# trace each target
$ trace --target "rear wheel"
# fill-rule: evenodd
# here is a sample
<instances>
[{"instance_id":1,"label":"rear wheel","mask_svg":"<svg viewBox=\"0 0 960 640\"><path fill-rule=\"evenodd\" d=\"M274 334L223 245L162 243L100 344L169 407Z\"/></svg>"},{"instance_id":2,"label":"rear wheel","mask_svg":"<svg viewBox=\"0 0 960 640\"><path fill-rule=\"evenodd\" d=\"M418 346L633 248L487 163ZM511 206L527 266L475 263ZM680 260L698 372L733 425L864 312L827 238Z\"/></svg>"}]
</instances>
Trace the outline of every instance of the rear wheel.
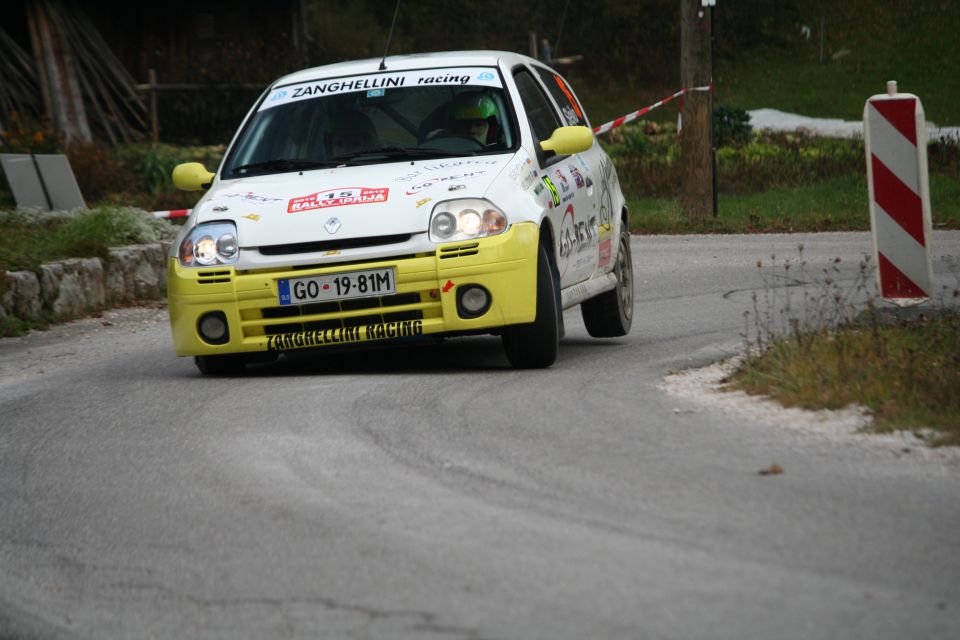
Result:
<instances>
[{"instance_id":1,"label":"rear wheel","mask_svg":"<svg viewBox=\"0 0 960 640\"><path fill-rule=\"evenodd\" d=\"M246 360L243 355L224 355L195 356L194 359L195 364L202 374L210 376L236 376L244 373Z\"/></svg>"},{"instance_id":2,"label":"rear wheel","mask_svg":"<svg viewBox=\"0 0 960 640\"><path fill-rule=\"evenodd\" d=\"M629 231L624 224L620 234L615 272L617 283L614 289L603 293L581 304L581 312L587 332L593 337L617 337L625 335L629 332L632 324L633 304L633 273Z\"/></svg>"},{"instance_id":3,"label":"rear wheel","mask_svg":"<svg viewBox=\"0 0 960 640\"><path fill-rule=\"evenodd\" d=\"M502 344L510 364L516 368L543 368L552 365L557 358L559 335L559 313L555 285L547 252L542 243L538 249L536 307L536 317L533 323L512 326L505 328L502 335Z\"/></svg>"}]
</instances>

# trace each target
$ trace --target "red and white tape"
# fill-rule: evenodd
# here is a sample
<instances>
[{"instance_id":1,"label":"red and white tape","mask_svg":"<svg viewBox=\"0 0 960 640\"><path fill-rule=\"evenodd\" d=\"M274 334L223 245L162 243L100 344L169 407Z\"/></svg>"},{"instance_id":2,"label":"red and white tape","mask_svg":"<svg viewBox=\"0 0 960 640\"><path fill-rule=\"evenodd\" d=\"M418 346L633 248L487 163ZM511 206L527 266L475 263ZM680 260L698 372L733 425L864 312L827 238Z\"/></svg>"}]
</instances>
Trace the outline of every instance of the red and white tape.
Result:
<instances>
[{"instance_id":1,"label":"red and white tape","mask_svg":"<svg viewBox=\"0 0 960 640\"><path fill-rule=\"evenodd\" d=\"M154 217L163 219L184 218L190 215L191 209L180 209L176 210L156 211L153 212Z\"/></svg>"},{"instance_id":2,"label":"red and white tape","mask_svg":"<svg viewBox=\"0 0 960 640\"><path fill-rule=\"evenodd\" d=\"M594 128L595 135L600 135L634 120L659 107L687 93L694 92L709 92L713 90L713 85L685 88L653 104L604 124L598 127Z\"/></svg>"}]
</instances>

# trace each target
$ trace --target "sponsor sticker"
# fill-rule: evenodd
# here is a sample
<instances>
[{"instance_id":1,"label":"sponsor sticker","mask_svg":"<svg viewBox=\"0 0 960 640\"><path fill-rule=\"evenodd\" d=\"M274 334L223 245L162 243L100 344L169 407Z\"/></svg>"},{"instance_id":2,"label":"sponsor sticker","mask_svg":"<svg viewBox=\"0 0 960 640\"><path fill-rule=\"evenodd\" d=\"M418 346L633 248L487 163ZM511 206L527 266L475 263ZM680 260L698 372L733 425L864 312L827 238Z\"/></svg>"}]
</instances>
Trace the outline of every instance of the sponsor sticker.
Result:
<instances>
[{"instance_id":1,"label":"sponsor sticker","mask_svg":"<svg viewBox=\"0 0 960 640\"><path fill-rule=\"evenodd\" d=\"M521 190L528 190L535 180L537 176L537 170L531 170L525 177L520 184Z\"/></svg>"},{"instance_id":2,"label":"sponsor sticker","mask_svg":"<svg viewBox=\"0 0 960 640\"><path fill-rule=\"evenodd\" d=\"M487 171L473 171L465 173L433 178L424 181L413 186L404 193L407 195L413 195L430 187L437 183L441 182L474 178L484 175ZM465 188L465 185L456 185L456 189L460 189ZM453 186L449 190L455 190Z\"/></svg>"},{"instance_id":3,"label":"sponsor sticker","mask_svg":"<svg viewBox=\"0 0 960 640\"><path fill-rule=\"evenodd\" d=\"M518 161L511 169L508 175L511 180L518 180L522 174L523 170L532 165L532 160L529 155L525 150L521 150L518 154Z\"/></svg>"},{"instance_id":4,"label":"sponsor sticker","mask_svg":"<svg viewBox=\"0 0 960 640\"><path fill-rule=\"evenodd\" d=\"M329 190L291 199L288 204L288 213L295 213L332 207L362 204L382 203L387 201L389 194L389 188L348 187Z\"/></svg>"},{"instance_id":5,"label":"sponsor sticker","mask_svg":"<svg viewBox=\"0 0 960 640\"><path fill-rule=\"evenodd\" d=\"M408 320L348 327L339 327L273 335L267 336L267 350L272 351L281 351L302 348L308 348L336 344L342 344L366 341L421 336L423 332L423 320Z\"/></svg>"},{"instance_id":6,"label":"sponsor sticker","mask_svg":"<svg viewBox=\"0 0 960 640\"><path fill-rule=\"evenodd\" d=\"M542 180L547 187L550 191L553 206L559 206L560 202L560 197L558 192L552 181L549 176L543 176Z\"/></svg>"},{"instance_id":7,"label":"sponsor sticker","mask_svg":"<svg viewBox=\"0 0 960 640\"><path fill-rule=\"evenodd\" d=\"M416 208L419 208L432 200L433 199L429 197L418 200L416 203Z\"/></svg>"},{"instance_id":8,"label":"sponsor sticker","mask_svg":"<svg viewBox=\"0 0 960 640\"><path fill-rule=\"evenodd\" d=\"M463 167L482 166L496 165L500 161L496 160L466 159L462 160L441 161L423 165L423 166L415 170L395 178L395 182L409 182L417 179L425 174L446 169ZM468 175L481 175L479 173Z\"/></svg>"},{"instance_id":9,"label":"sponsor sticker","mask_svg":"<svg viewBox=\"0 0 960 640\"><path fill-rule=\"evenodd\" d=\"M405 193L405 195L413 195L425 190L430 187L439 182L440 178L431 178L411 186Z\"/></svg>"},{"instance_id":10,"label":"sponsor sticker","mask_svg":"<svg viewBox=\"0 0 960 640\"><path fill-rule=\"evenodd\" d=\"M248 214L241 217L255 222L260 220L261 216L257 214Z\"/></svg>"},{"instance_id":11,"label":"sponsor sticker","mask_svg":"<svg viewBox=\"0 0 960 640\"><path fill-rule=\"evenodd\" d=\"M576 220L573 204L566 207L559 234L560 240L560 256L565 257L582 250L591 245L596 237L595 228L597 219L593 217L588 220Z\"/></svg>"},{"instance_id":12,"label":"sponsor sticker","mask_svg":"<svg viewBox=\"0 0 960 640\"><path fill-rule=\"evenodd\" d=\"M583 177L581 173L575 166L571 164L568 168L576 184L577 188L582 188L586 185Z\"/></svg>"},{"instance_id":13,"label":"sponsor sticker","mask_svg":"<svg viewBox=\"0 0 960 640\"><path fill-rule=\"evenodd\" d=\"M324 96L363 91L370 97L381 96L386 89L404 87L448 85L477 85L491 87L502 87L499 75L484 67L463 67L434 69L386 72L339 78L329 78L312 80L274 89L258 108L261 111L292 102Z\"/></svg>"},{"instance_id":14,"label":"sponsor sticker","mask_svg":"<svg viewBox=\"0 0 960 640\"><path fill-rule=\"evenodd\" d=\"M279 202L283 200L282 198L272 198L258 195L248 191L249 192L241 192L217 195L217 198L225 198L238 199L246 201L261 203Z\"/></svg>"},{"instance_id":15,"label":"sponsor sticker","mask_svg":"<svg viewBox=\"0 0 960 640\"><path fill-rule=\"evenodd\" d=\"M608 265L610 262L612 250L612 239L606 239L599 244L599 256L598 267L602 268Z\"/></svg>"}]
</instances>

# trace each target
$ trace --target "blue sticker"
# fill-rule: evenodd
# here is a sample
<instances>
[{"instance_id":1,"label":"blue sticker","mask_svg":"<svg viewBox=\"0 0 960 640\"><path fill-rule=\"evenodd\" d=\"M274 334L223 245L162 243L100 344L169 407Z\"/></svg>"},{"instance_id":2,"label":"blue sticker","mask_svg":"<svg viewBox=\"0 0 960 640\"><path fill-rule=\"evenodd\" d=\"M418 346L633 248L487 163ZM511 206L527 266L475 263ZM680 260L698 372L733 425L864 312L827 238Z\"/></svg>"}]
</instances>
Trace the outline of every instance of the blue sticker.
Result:
<instances>
[{"instance_id":1,"label":"blue sticker","mask_svg":"<svg viewBox=\"0 0 960 640\"><path fill-rule=\"evenodd\" d=\"M278 280L278 284L279 300L281 305L286 305L291 304L291 300L289 284L289 280L285 279L280 279L282 280Z\"/></svg>"},{"instance_id":2,"label":"blue sticker","mask_svg":"<svg viewBox=\"0 0 960 640\"><path fill-rule=\"evenodd\" d=\"M490 72L483 72L477 76L477 79L483 81L490 81L495 80L496 76Z\"/></svg>"},{"instance_id":3,"label":"blue sticker","mask_svg":"<svg viewBox=\"0 0 960 640\"><path fill-rule=\"evenodd\" d=\"M381 97L385 95L385 90L381 88L379 89L373 89L368 91L366 95L367 98Z\"/></svg>"},{"instance_id":4,"label":"blue sticker","mask_svg":"<svg viewBox=\"0 0 960 640\"><path fill-rule=\"evenodd\" d=\"M273 95L270 100L275 101L280 100L284 98L288 95L287 91L281 90Z\"/></svg>"}]
</instances>

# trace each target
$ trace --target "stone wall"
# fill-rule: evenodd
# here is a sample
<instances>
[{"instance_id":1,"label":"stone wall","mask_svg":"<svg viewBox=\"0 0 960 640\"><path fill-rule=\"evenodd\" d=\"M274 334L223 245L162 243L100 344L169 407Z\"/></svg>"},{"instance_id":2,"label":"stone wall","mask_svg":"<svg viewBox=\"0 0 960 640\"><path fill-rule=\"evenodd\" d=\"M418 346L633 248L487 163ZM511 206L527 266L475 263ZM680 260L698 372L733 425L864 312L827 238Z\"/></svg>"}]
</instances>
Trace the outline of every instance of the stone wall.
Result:
<instances>
[{"instance_id":1,"label":"stone wall","mask_svg":"<svg viewBox=\"0 0 960 640\"><path fill-rule=\"evenodd\" d=\"M77 258L42 264L39 274L29 271L9 272L5 274L5 282L0 288L0 320L10 314L26 321L75 318L95 310L141 300L162 298L166 293L166 262L170 241L145 245L134 245L112 249L107 258Z\"/></svg>"}]
</instances>

